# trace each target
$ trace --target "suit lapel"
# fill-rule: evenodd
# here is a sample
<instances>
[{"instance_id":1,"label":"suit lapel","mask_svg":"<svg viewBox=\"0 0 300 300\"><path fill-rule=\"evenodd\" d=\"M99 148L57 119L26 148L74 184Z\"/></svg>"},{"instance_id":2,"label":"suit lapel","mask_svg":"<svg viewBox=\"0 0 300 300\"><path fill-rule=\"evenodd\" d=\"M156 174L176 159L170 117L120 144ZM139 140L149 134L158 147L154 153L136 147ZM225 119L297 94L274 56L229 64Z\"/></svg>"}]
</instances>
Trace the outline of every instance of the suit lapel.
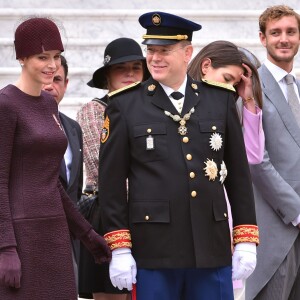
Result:
<instances>
[{"instance_id":1,"label":"suit lapel","mask_svg":"<svg viewBox=\"0 0 300 300\"><path fill-rule=\"evenodd\" d=\"M259 71L261 77L263 92L267 97L273 104L277 110L279 115L281 118L287 129L300 148L300 132L299 127L291 110L278 84L275 80L273 76L267 68L263 65ZM298 86L299 89L299 83Z\"/></svg>"},{"instance_id":2,"label":"suit lapel","mask_svg":"<svg viewBox=\"0 0 300 300\"><path fill-rule=\"evenodd\" d=\"M186 114L187 113L194 107L198 104L200 100L198 86L189 76L188 78L186 87L184 105L182 111L182 115Z\"/></svg>"},{"instance_id":3,"label":"suit lapel","mask_svg":"<svg viewBox=\"0 0 300 300\"><path fill-rule=\"evenodd\" d=\"M173 114L178 114L177 110L176 109L163 89L160 84L152 79L150 79L145 86L147 89L147 93L150 98L151 96L151 100L152 104L156 106L165 111L169 111Z\"/></svg>"},{"instance_id":4,"label":"suit lapel","mask_svg":"<svg viewBox=\"0 0 300 300\"><path fill-rule=\"evenodd\" d=\"M76 128L70 123L64 115L60 113L60 117L68 139L68 142L70 146L72 154L72 160L70 173L70 177L68 187L72 186L76 177L77 173L79 169L78 165L80 160L80 150L79 137L78 137Z\"/></svg>"},{"instance_id":5,"label":"suit lapel","mask_svg":"<svg viewBox=\"0 0 300 300\"><path fill-rule=\"evenodd\" d=\"M296 80L296 84L298 89L298 93L300 96L300 81Z\"/></svg>"}]
</instances>

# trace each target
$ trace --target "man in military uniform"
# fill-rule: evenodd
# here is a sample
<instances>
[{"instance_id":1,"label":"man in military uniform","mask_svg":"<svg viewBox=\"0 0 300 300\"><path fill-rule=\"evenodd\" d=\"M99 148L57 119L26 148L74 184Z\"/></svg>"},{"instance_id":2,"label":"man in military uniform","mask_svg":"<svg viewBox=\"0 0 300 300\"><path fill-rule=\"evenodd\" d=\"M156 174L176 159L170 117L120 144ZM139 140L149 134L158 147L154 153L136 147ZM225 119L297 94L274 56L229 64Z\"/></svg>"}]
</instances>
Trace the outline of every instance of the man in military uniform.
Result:
<instances>
[{"instance_id":1,"label":"man in military uniform","mask_svg":"<svg viewBox=\"0 0 300 300\"><path fill-rule=\"evenodd\" d=\"M147 29L147 34L143 36L147 54L147 64L152 77L145 82L119 91L113 94L106 111L106 118L101 137L99 188L105 237L112 251L112 260L110 264L110 277L113 284L119 288L134 289L133 296L140 300L182 300L233 299L232 278L241 279L250 275L256 265L256 246L259 241L251 182L241 129L237 115L231 86L215 86L208 82L195 82L185 73L193 51L191 43L193 31L201 30L201 25L177 16L161 12L151 12L142 15L139 19L140 24ZM231 203L234 227L233 232L234 249L232 271L232 255L226 202L223 185L224 183Z\"/></svg>"}]
</instances>

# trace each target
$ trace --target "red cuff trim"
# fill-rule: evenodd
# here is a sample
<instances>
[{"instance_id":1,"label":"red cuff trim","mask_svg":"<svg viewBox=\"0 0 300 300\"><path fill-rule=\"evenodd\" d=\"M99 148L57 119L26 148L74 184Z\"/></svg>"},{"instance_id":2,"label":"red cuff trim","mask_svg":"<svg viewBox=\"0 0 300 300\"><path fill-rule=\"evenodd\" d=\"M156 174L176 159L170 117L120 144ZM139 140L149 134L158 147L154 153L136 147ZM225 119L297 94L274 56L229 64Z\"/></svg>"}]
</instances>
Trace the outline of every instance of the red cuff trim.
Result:
<instances>
[{"instance_id":1,"label":"red cuff trim","mask_svg":"<svg viewBox=\"0 0 300 300\"><path fill-rule=\"evenodd\" d=\"M258 226L254 225L240 225L233 228L233 243L234 245L238 243L245 242L252 242L257 244L258 246L259 242L259 233Z\"/></svg>"},{"instance_id":2,"label":"red cuff trim","mask_svg":"<svg viewBox=\"0 0 300 300\"><path fill-rule=\"evenodd\" d=\"M118 231L113 231L108 233L104 235L104 237L110 248L112 250L119 248L124 248L124 247L128 248L132 248L131 237L129 230L116 230Z\"/></svg>"}]
</instances>

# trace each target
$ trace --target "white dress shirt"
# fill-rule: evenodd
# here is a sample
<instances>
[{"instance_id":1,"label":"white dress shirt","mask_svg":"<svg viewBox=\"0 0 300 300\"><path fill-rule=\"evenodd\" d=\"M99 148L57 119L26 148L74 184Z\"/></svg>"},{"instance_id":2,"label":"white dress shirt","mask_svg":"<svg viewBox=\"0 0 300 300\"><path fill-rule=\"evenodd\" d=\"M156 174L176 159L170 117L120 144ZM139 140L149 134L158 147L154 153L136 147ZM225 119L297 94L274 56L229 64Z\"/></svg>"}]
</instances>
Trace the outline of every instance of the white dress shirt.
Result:
<instances>
[{"instance_id":1,"label":"white dress shirt","mask_svg":"<svg viewBox=\"0 0 300 300\"><path fill-rule=\"evenodd\" d=\"M160 84L164 90L167 95L168 95L170 100L178 112L181 113L184 103L185 96L185 92L187 80L187 76L186 76L182 84L178 90L176 90L176 91L181 92L184 96L182 99L178 100L173 99L173 98L171 95L175 90L169 87L164 85L161 82Z\"/></svg>"},{"instance_id":2,"label":"white dress shirt","mask_svg":"<svg viewBox=\"0 0 300 300\"><path fill-rule=\"evenodd\" d=\"M294 69L289 73L279 67L271 62L267 59L266 60L264 63L267 68L271 73L275 79L282 91L284 95L286 100L287 100L287 85L285 81L285 77L288 73L289 74L293 75L294 79L294 81L293 86L299 101L300 101L299 92L295 80L296 77Z\"/></svg>"}]
</instances>

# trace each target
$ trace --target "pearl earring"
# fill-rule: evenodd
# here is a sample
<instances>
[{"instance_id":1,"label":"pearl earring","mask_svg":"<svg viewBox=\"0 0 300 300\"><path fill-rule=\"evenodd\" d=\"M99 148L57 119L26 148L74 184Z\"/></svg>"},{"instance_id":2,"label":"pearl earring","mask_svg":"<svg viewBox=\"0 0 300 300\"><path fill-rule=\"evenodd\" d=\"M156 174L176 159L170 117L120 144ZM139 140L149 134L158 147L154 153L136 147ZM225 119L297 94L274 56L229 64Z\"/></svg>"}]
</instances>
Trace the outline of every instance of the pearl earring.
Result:
<instances>
[{"instance_id":1,"label":"pearl earring","mask_svg":"<svg viewBox=\"0 0 300 300\"><path fill-rule=\"evenodd\" d=\"M23 67L24 65L24 63L20 63L20 66Z\"/></svg>"}]
</instances>

